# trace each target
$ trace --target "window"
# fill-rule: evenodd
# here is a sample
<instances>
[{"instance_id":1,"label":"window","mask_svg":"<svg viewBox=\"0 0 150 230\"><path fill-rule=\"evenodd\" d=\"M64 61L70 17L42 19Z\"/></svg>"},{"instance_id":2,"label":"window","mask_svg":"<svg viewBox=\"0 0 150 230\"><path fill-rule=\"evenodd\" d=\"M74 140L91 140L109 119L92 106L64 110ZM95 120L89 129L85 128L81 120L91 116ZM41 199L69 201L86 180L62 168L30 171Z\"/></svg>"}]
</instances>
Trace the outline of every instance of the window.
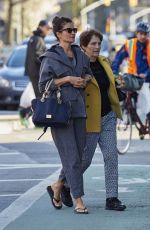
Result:
<instances>
[{"instance_id":1,"label":"window","mask_svg":"<svg viewBox=\"0 0 150 230\"><path fill-rule=\"evenodd\" d=\"M25 66L25 62L26 54L27 47L25 46L26 47L22 47L15 49L14 50L9 59L8 58L7 66L9 67L13 67L11 68L16 67L23 67Z\"/></svg>"}]
</instances>

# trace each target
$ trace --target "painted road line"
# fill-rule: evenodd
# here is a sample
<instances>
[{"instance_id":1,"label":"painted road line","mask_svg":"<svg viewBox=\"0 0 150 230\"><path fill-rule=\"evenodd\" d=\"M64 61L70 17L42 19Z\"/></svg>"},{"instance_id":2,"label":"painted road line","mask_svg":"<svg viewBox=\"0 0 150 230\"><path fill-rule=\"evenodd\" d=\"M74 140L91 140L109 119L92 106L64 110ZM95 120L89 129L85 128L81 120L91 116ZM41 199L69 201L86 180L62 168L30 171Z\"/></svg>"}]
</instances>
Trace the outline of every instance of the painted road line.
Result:
<instances>
[{"instance_id":1,"label":"painted road line","mask_svg":"<svg viewBox=\"0 0 150 230\"><path fill-rule=\"evenodd\" d=\"M4 156L13 155L20 155L22 153L18 152L3 152L5 153L0 153L0 156Z\"/></svg>"},{"instance_id":2,"label":"painted road line","mask_svg":"<svg viewBox=\"0 0 150 230\"><path fill-rule=\"evenodd\" d=\"M16 182L29 181L40 181L44 180L44 178L42 179L33 179L35 178L31 179L26 178L24 179L11 179L1 180L0 178L0 182Z\"/></svg>"},{"instance_id":3,"label":"painted road line","mask_svg":"<svg viewBox=\"0 0 150 230\"><path fill-rule=\"evenodd\" d=\"M119 164L119 167L148 167L149 169L150 165L142 164L144 165L134 164ZM97 164L93 163L92 165L91 163L91 166L96 167L104 167L104 164Z\"/></svg>"},{"instance_id":4,"label":"painted road line","mask_svg":"<svg viewBox=\"0 0 150 230\"><path fill-rule=\"evenodd\" d=\"M119 185L123 185L136 184L142 184L149 183L150 179L150 178L146 179L134 177L130 179L122 178L124 177L119 177ZM100 180L104 181L105 179L105 177L103 176L99 177L92 177L93 180Z\"/></svg>"},{"instance_id":5,"label":"painted road line","mask_svg":"<svg viewBox=\"0 0 150 230\"><path fill-rule=\"evenodd\" d=\"M0 197L8 197L21 196L23 194L0 194Z\"/></svg>"},{"instance_id":6,"label":"painted road line","mask_svg":"<svg viewBox=\"0 0 150 230\"><path fill-rule=\"evenodd\" d=\"M46 191L46 189L47 185L52 183L58 178L60 171L60 169L58 170L50 176L45 179L37 185L28 190L27 192L22 195L16 200L7 208L0 213L0 230L2 230L7 226L13 221L23 214L26 211L38 200L39 200L41 196L43 196Z\"/></svg>"},{"instance_id":7,"label":"painted road line","mask_svg":"<svg viewBox=\"0 0 150 230\"><path fill-rule=\"evenodd\" d=\"M137 152L137 149L129 149L127 153L133 153ZM101 150L99 149L94 152L97 154L102 154Z\"/></svg>"},{"instance_id":8,"label":"painted road line","mask_svg":"<svg viewBox=\"0 0 150 230\"><path fill-rule=\"evenodd\" d=\"M60 167L63 165L59 164L0 164L0 170L5 169L23 169L27 168L25 169L32 168L47 168L51 167L50 168ZM119 164L119 167L134 167L132 166L137 167L148 167L149 169L150 165L144 165L146 164L141 165L137 164ZM96 164L94 163L92 164L91 165L91 166L96 167L104 167L104 164L98 164L100 163Z\"/></svg>"},{"instance_id":9,"label":"painted road line","mask_svg":"<svg viewBox=\"0 0 150 230\"><path fill-rule=\"evenodd\" d=\"M121 193L131 193L135 192L135 190L131 190L126 187L118 187L118 192ZM102 192L106 193L106 190L104 189L98 189L100 190L96 190L96 192Z\"/></svg>"},{"instance_id":10,"label":"painted road line","mask_svg":"<svg viewBox=\"0 0 150 230\"><path fill-rule=\"evenodd\" d=\"M38 164L34 163L36 164L0 164L0 170L3 169L21 169L36 168L50 168L61 167L61 164Z\"/></svg>"}]
</instances>

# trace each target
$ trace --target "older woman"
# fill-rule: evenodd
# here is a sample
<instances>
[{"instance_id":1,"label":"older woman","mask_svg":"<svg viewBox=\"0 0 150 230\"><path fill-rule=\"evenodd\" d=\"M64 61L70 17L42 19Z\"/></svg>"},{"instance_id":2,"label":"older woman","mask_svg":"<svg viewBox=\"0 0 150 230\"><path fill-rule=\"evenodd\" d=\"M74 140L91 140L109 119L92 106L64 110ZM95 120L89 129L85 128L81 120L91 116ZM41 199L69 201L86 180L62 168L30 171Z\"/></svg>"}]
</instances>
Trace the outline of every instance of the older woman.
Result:
<instances>
[{"instance_id":1,"label":"older woman","mask_svg":"<svg viewBox=\"0 0 150 230\"><path fill-rule=\"evenodd\" d=\"M86 137L86 145L83 157L82 158L82 173L90 166L97 144L99 144L101 150L104 158L105 176L106 198L106 209L113 210L121 211L125 210L126 206L122 204L118 197L118 155L116 133L116 123L117 117L121 119L121 113L118 96L116 90L114 77L108 59L104 57L99 55L101 44L103 38L102 34L95 30L88 30L81 33L80 38L80 44L85 53L90 59L90 65L94 78L88 84L85 91L86 97L86 114L87 112L86 129L87 132ZM62 194L62 199L63 201L68 207L71 202L71 198L69 195L69 191L66 187L66 192Z\"/></svg>"},{"instance_id":2,"label":"older woman","mask_svg":"<svg viewBox=\"0 0 150 230\"><path fill-rule=\"evenodd\" d=\"M63 171L71 190L71 192L75 200L75 213L80 214L87 214L88 211L83 202L82 197L84 194L82 167L82 159L85 143L85 132L86 116L83 87L84 87L87 80L93 76L90 69L90 63L88 58L77 45L73 45L77 29L70 18L60 17L56 16L53 20L53 31L58 40L58 44L53 46L42 56L42 60L40 74L40 81L39 83L40 91L43 91L48 80L53 80L50 89L53 94L60 86L63 101L65 102L69 101L71 105L71 115L70 124L66 127L51 128L52 136L59 153L63 167ZM60 179L46 189L49 193L53 206L57 209L62 209L62 204L60 192L66 180Z\"/></svg>"},{"instance_id":3,"label":"older woman","mask_svg":"<svg viewBox=\"0 0 150 230\"><path fill-rule=\"evenodd\" d=\"M102 152L104 160L105 174L106 200L106 209L121 211L127 207L121 203L121 202L118 198L118 153L117 146L116 129L116 125L117 117L121 119L121 113L118 96L116 90L114 77L108 59L104 57L99 55L101 44L103 38L102 34L95 30L89 30L83 32L80 36L80 44L85 53L90 59L90 66L94 77L88 85L86 89L86 104L87 118L86 129L87 133L86 138L86 146L84 154L83 159L82 167L84 171L88 168L91 162L98 143Z\"/></svg>"}]
</instances>

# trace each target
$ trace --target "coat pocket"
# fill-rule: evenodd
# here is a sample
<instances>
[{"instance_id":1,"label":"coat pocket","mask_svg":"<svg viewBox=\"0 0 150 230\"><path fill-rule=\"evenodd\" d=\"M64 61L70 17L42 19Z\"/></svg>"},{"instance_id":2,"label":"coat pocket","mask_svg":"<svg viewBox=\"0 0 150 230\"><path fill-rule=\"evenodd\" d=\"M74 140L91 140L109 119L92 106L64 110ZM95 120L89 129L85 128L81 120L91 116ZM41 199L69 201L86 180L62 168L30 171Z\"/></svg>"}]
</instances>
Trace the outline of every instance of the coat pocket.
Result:
<instances>
[{"instance_id":1,"label":"coat pocket","mask_svg":"<svg viewBox=\"0 0 150 230\"><path fill-rule=\"evenodd\" d=\"M69 85L67 86L63 86L61 87L62 99L65 101L72 101L77 100L78 96L78 90L73 87L74 86Z\"/></svg>"}]
</instances>

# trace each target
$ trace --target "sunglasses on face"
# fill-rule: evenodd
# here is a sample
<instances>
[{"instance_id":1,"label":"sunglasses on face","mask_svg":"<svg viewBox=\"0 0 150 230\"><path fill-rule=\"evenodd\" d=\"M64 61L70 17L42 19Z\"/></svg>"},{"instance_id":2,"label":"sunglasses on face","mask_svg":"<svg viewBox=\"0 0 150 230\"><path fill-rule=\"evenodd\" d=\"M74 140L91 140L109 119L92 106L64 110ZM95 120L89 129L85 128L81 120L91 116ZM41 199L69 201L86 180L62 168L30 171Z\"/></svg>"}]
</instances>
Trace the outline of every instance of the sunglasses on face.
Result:
<instances>
[{"instance_id":1,"label":"sunglasses on face","mask_svg":"<svg viewBox=\"0 0 150 230\"><path fill-rule=\"evenodd\" d=\"M66 28L60 31L61 32L65 31L69 33L75 32L73 33L77 33L77 28Z\"/></svg>"}]
</instances>

